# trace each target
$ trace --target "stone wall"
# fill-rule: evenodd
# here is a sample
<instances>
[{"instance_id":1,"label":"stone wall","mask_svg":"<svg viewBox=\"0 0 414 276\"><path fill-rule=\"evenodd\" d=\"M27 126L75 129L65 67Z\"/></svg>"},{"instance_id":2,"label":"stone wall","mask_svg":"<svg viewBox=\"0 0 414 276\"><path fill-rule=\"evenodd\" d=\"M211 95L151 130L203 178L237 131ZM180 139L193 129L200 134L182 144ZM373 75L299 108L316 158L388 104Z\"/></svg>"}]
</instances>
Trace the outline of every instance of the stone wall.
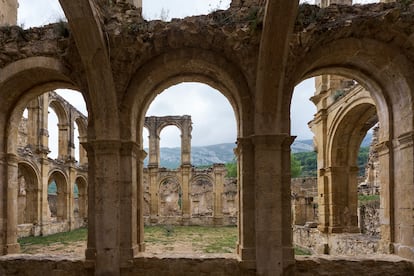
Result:
<instances>
[{"instance_id":1,"label":"stone wall","mask_svg":"<svg viewBox=\"0 0 414 276\"><path fill-rule=\"evenodd\" d=\"M320 257L311 256L307 257L300 256L296 258L295 265L288 268L283 275L310 275L314 276L325 275L398 275L403 276L414 275L414 267L413 263L395 256L380 257L375 259L369 258L334 258L326 256ZM127 267L122 269L121 276L134 275L157 275L162 276L166 275L171 276L178 275L182 276L193 275L217 275L226 276L241 275L245 276L256 275L255 270L249 269L241 262L234 258L216 257L199 259L197 258L161 258L149 257L137 258ZM93 267L83 260L77 259L66 260L61 258L46 256L12 255L0 257L0 275L8 276L51 275L80 276L85 276L94 275Z\"/></svg>"},{"instance_id":2,"label":"stone wall","mask_svg":"<svg viewBox=\"0 0 414 276\"><path fill-rule=\"evenodd\" d=\"M375 254L378 253L379 245L379 238L374 237L361 234L355 234L351 233L343 234L330 234L322 233L316 228L311 228L303 226L293 226L293 243L303 248L309 249L312 252L318 254L341 255L355 256L371 254Z\"/></svg>"},{"instance_id":3,"label":"stone wall","mask_svg":"<svg viewBox=\"0 0 414 276\"><path fill-rule=\"evenodd\" d=\"M366 203L360 205L359 210L359 214L358 218L359 222L359 226L361 230L361 233L371 236L379 238L380 236L380 203L378 199L374 201L370 201Z\"/></svg>"}]
</instances>

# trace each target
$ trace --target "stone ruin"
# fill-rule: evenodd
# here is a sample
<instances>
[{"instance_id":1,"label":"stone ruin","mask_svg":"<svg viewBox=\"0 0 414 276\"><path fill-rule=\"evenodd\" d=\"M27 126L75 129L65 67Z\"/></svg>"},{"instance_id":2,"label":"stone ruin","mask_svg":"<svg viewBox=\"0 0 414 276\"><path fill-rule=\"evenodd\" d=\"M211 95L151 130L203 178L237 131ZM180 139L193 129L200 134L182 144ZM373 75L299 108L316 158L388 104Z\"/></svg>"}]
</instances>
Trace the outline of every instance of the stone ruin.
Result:
<instances>
[{"instance_id":1,"label":"stone ruin","mask_svg":"<svg viewBox=\"0 0 414 276\"><path fill-rule=\"evenodd\" d=\"M146 117L144 125L148 130L149 138L148 168L143 169L144 201L144 216L145 224L190 225L237 225L238 200L237 193L237 179L226 177L227 172L224 164L214 164L211 168L205 169L194 168L191 163L191 135L192 125L191 116L185 114L184 116ZM160 167L160 134L163 128L170 125L177 126L181 133L181 164L178 169L173 170Z\"/></svg>"},{"instance_id":2,"label":"stone ruin","mask_svg":"<svg viewBox=\"0 0 414 276\"><path fill-rule=\"evenodd\" d=\"M233 1L229 10L167 22L144 21L139 1L125 0L104 1L59 0L68 21L26 30L6 21L0 30L0 151L0 251L0 275L41 274L72 275L193 275L201 273L223 275L294 275L359 274L410 275L414 273L413 204L414 200L413 121L414 83L413 4L409 1L388 2L366 5L337 5L338 1L321 1L322 7L303 4L290 0L268 1ZM165 88L186 81L199 81L217 88L228 98L234 109L238 130L237 148L238 166L238 225L237 256L230 258L194 256L190 258L161 258L145 255L144 232L143 146L141 140L146 110L153 98ZM23 106L43 93L58 88L71 88L82 92L87 103L89 115L85 146L88 157L88 238L85 259L75 260L51 258L47 260L11 255L20 251L17 241L18 215L18 151L16 146L18 127ZM392 254L385 257L365 258L295 257L291 227L290 146L293 140L290 133L290 105L294 87L303 80L321 75L313 100L319 110L312 123L318 155L318 231L324 236L346 235L358 233L357 169L353 161L364 132L378 121L380 125L378 146L380 195L380 238L378 252ZM328 84L340 81L335 75L356 80L366 88L353 95ZM0 2L1 20L15 14L16 0ZM183 214L191 214L190 198L182 200ZM321 243L320 252L331 251L335 244ZM191 168L190 163L184 163L182 176L189 177ZM47 218L47 207L43 203L36 211ZM63 219L71 217L68 211L56 214ZM151 203L150 213L157 208L157 197ZM347 108L341 108L337 100L348 101ZM183 184L182 195L189 195L187 188ZM54 177L62 181L63 175L57 173ZM64 200L62 204L70 205L73 200Z\"/></svg>"}]
</instances>

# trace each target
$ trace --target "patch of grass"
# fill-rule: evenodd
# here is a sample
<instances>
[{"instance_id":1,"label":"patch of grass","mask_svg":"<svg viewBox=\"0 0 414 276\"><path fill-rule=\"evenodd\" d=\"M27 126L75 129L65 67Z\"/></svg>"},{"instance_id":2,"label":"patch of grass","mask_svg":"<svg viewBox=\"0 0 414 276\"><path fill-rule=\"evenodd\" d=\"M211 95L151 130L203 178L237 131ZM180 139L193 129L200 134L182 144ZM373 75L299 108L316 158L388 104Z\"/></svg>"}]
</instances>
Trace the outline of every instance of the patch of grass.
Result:
<instances>
[{"instance_id":1,"label":"patch of grass","mask_svg":"<svg viewBox=\"0 0 414 276\"><path fill-rule=\"evenodd\" d=\"M295 255L312 255L310 251L306 249L295 246L294 249Z\"/></svg>"},{"instance_id":2,"label":"patch of grass","mask_svg":"<svg viewBox=\"0 0 414 276\"><path fill-rule=\"evenodd\" d=\"M61 244L66 245L73 242L82 241L86 241L87 237L87 228L81 228L73 231L54 234L47 236L28 237L20 238L18 241L21 247L23 253L27 253L31 251L27 247L39 245L44 246L48 246L52 244L57 244L57 243Z\"/></svg>"},{"instance_id":3,"label":"patch of grass","mask_svg":"<svg viewBox=\"0 0 414 276\"><path fill-rule=\"evenodd\" d=\"M358 201L363 202L373 201L378 200L380 199L379 195L358 195Z\"/></svg>"},{"instance_id":4,"label":"patch of grass","mask_svg":"<svg viewBox=\"0 0 414 276\"><path fill-rule=\"evenodd\" d=\"M145 242L149 244L162 244L168 247L169 251L171 246L177 241L186 241L190 243L193 248L198 248L205 253L230 253L235 251L237 239L237 227L213 227L191 226L145 226Z\"/></svg>"}]
</instances>

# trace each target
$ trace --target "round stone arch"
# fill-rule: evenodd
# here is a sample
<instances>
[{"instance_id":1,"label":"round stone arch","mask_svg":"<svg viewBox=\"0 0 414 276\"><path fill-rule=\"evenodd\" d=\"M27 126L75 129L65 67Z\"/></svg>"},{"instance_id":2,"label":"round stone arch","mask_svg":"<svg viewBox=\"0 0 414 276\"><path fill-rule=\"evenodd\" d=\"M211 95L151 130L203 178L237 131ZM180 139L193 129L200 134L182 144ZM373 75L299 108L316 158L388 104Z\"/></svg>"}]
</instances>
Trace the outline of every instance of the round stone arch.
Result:
<instances>
[{"instance_id":1,"label":"round stone arch","mask_svg":"<svg viewBox=\"0 0 414 276\"><path fill-rule=\"evenodd\" d=\"M0 108L3 112L0 113L0 129L4 129L4 133L7 133L4 139L0 139L0 148L6 148L8 153L15 153L17 150L15 141L17 141L18 126L25 108L30 100L48 91L60 88L66 88L81 91L75 83L70 77L70 71L57 59L46 57L33 57L21 60L10 64L0 70ZM83 98L88 99L85 93Z\"/></svg>"},{"instance_id":2,"label":"round stone arch","mask_svg":"<svg viewBox=\"0 0 414 276\"><path fill-rule=\"evenodd\" d=\"M58 120L58 159L64 160L70 155L69 150L69 140L70 135L69 122L68 117L69 119L69 113L63 104L59 100L55 99L49 99L49 107L53 109L57 116Z\"/></svg>"},{"instance_id":3,"label":"round stone arch","mask_svg":"<svg viewBox=\"0 0 414 276\"><path fill-rule=\"evenodd\" d=\"M211 176L207 175L195 175L190 181L190 191L191 213L191 217L208 216L213 216L214 212L215 195L214 194L215 189L214 184L214 180Z\"/></svg>"},{"instance_id":4,"label":"round stone arch","mask_svg":"<svg viewBox=\"0 0 414 276\"><path fill-rule=\"evenodd\" d=\"M78 196L77 201L78 208L77 217L81 218L85 220L88 216L88 193L87 195L88 187L87 179L86 177L82 175L78 175L75 179L75 184L77 185L78 189ZM74 200L76 199L74 195Z\"/></svg>"},{"instance_id":5,"label":"round stone arch","mask_svg":"<svg viewBox=\"0 0 414 276\"><path fill-rule=\"evenodd\" d=\"M49 173L48 185L47 189L52 182L55 181L57 190L56 201L56 215L57 221L66 221L69 217L69 184L68 179L64 172L58 170L54 170Z\"/></svg>"},{"instance_id":6,"label":"round stone arch","mask_svg":"<svg viewBox=\"0 0 414 276\"><path fill-rule=\"evenodd\" d=\"M412 249L414 248L414 241L412 241L413 219L404 210L412 205L414 196L413 192L407 193L407 189L413 182L412 172L414 168L412 160L413 152L413 102L414 80L410 61L399 48L367 38L363 39L346 38L332 41L323 45L312 45L310 49L298 64L296 64L292 80L294 84L313 76L328 74L340 75L357 81L370 92L378 112L378 119L381 125L378 148L380 168L380 182L385 184L381 188L381 250L385 252L394 252L401 256L413 259ZM290 106L291 94L287 93L283 101ZM328 186L318 182L319 188L328 188ZM284 109L283 114L289 114L289 109ZM395 215L404 211L406 215ZM395 200L401 197L406 200Z\"/></svg>"},{"instance_id":7,"label":"round stone arch","mask_svg":"<svg viewBox=\"0 0 414 276\"><path fill-rule=\"evenodd\" d=\"M214 53L210 51L191 48L192 49L180 49L169 52L154 58L141 66L132 79L126 95L122 102L122 110L124 110L122 122L129 124L121 128L123 132L122 136L139 142L141 140L142 129L146 112L150 104L157 95L170 86L184 82L199 82L204 83L218 90L227 98L234 109L238 127L238 136L243 137L252 133L253 125L252 119L253 109L253 102L248 83L241 70L218 53Z\"/></svg>"},{"instance_id":8,"label":"round stone arch","mask_svg":"<svg viewBox=\"0 0 414 276\"><path fill-rule=\"evenodd\" d=\"M18 128L23 112L29 101L47 91L59 88L66 88L80 90L76 84L71 78L71 72L60 60L50 57L39 56L22 59L11 63L0 69L0 129L3 134L0 139L0 156L4 156L4 162L0 161L0 176L2 179L0 183L8 183L9 187L18 187L18 167L17 146ZM7 212L0 214L1 218L8 221L8 226L6 231L4 229L5 237L3 246L10 248L6 253L17 253L19 249L17 241L17 217L15 204L17 201L18 193L17 189L13 189L13 193L5 193L1 199L7 206Z\"/></svg>"},{"instance_id":9,"label":"round stone arch","mask_svg":"<svg viewBox=\"0 0 414 276\"><path fill-rule=\"evenodd\" d=\"M161 179L159 183L158 195L159 205L158 203L159 216L163 217L180 216L182 215L182 185L178 177L172 176L168 176Z\"/></svg>"},{"instance_id":10,"label":"round stone arch","mask_svg":"<svg viewBox=\"0 0 414 276\"><path fill-rule=\"evenodd\" d=\"M409 115L413 113L413 103L414 79L412 76L412 65L399 49L378 41L367 38L363 39L346 38L339 39L323 45L312 45L311 49L295 67L294 73L290 76L290 80L295 84L310 77L327 74L338 75L355 80L370 92L378 111L379 119L383 128L391 135L388 137L384 137L384 132L380 133L380 141L388 140L413 130L413 117ZM289 114L290 103L293 91L286 94L283 101L289 106L282 112Z\"/></svg>"},{"instance_id":11,"label":"round stone arch","mask_svg":"<svg viewBox=\"0 0 414 276\"><path fill-rule=\"evenodd\" d=\"M254 159L253 145L251 136L254 130L254 102L252 89L254 81L245 76L244 70L219 53L195 48L184 48L172 50L147 61L139 67L132 78L126 94L121 103L121 132L121 137L125 140L130 140L137 143L138 149L142 149L142 132L145 115L150 104L157 94L170 86L183 82L202 82L218 90L225 95L233 107L237 121L238 145L239 191L243 190L239 203L239 221L244 222L239 227L239 255L244 255L254 251L254 243L252 229L254 222L254 207L248 208L254 200L254 185L244 185L244 183L253 183ZM138 160L136 170L139 175L143 168L143 162ZM142 187L142 177L138 176L137 187ZM141 221L137 230L142 233L143 223ZM140 199L143 191L138 188L138 200ZM138 154L139 158L144 158L145 154ZM143 240L143 235L141 234L139 239ZM188 195L184 202L188 202ZM142 214L137 217L142 217Z\"/></svg>"},{"instance_id":12,"label":"round stone arch","mask_svg":"<svg viewBox=\"0 0 414 276\"><path fill-rule=\"evenodd\" d=\"M87 119L84 118L80 116L74 119L75 122L78 128L79 138L79 149L78 147L79 155L79 164L82 166L87 164L88 163L86 150L84 146L84 145L87 141L88 132L87 134L88 124Z\"/></svg>"},{"instance_id":13,"label":"round stone arch","mask_svg":"<svg viewBox=\"0 0 414 276\"><path fill-rule=\"evenodd\" d=\"M40 220L40 212L41 204L40 195L39 191L41 190L40 173L37 166L31 162L27 161L20 161L18 164L18 196L17 200L18 216L18 224L26 223L30 223L37 224Z\"/></svg>"},{"instance_id":14,"label":"round stone arch","mask_svg":"<svg viewBox=\"0 0 414 276\"><path fill-rule=\"evenodd\" d=\"M359 232L358 223L358 176L359 170L357 166L357 158L360 145L367 131L376 124L378 120L375 105L362 101L355 103L351 106L337 115L330 130L328 130L328 139L327 152L326 169L324 175L327 179L328 184L332 189L328 196L330 197L329 209L330 217L329 229L333 232Z\"/></svg>"}]
</instances>

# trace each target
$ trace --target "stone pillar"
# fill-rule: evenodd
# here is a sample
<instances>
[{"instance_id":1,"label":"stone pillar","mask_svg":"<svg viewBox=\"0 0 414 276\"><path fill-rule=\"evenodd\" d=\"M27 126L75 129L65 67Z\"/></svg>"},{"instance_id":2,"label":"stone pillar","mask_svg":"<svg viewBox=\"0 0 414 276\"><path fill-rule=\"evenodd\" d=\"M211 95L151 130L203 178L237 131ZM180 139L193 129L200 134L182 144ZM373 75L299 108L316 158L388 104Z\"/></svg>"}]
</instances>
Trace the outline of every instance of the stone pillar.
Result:
<instances>
[{"instance_id":1,"label":"stone pillar","mask_svg":"<svg viewBox=\"0 0 414 276\"><path fill-rule=\"evenodd\" d=\"M394 213L393 229L394 233L394 250L397 255L414 261L414 218L413 214L414 202L414 176L413 172L414 156L414 132L411 131L400 135L393 141L393 167L390 171L395 173L393 194L394 204L392 212Z\"/></svg>"},{"instance_id":2,"label":"stone pillar","mask_svg":"<svg viewBox=\"0 0 414 276\"><path fill-rule=\"evenodd\" d=\"M255 211L255 187L254 176L255 178L254 169L254 149L252 139L250 138L238 138L237 143L237 147L235 151L237 158L237 166L238 202L239 206L238 211L238 232L239 230L237 249L237 253L242 261L251 269L255 268L256 252Z\"/></svg>"},{"instance_id":3,"label":"stone pillar","mask_svg":"<svg viewBox=\"0 0 414 276\"><path fill-rule=\"evenodd\" d=\"M68 173L69 171L68 178L68 188L69 190L67 192L68 194L66 198L68 202L67 203L67 210L68 214L67 215L67 219L69 223L69 228L70 230L74 230L76 225L75 223L74 208L74 189L76 178L76 172L74 160L69 160L66 163L68 167Z\"/></svg>"},{"instance_id":4,"label":"stone pillar","mask_svg":"<svg viewBox=\"0 0 414 276\"><path fill-rule=\"evenodd\" d=\"M58 159L63 160L70 158L70 152L69 147L70 149L70 142L69 144L70 138L69 139L70 135L69 136L70 130L70 125L68 124L62 124L60 121L58 124L58 130L59 132L58 137L59 143L58 152Z\"/></svg>"},{"instance_id":5,"label":"stone pillar","mask_svg":"<svg viewBox=\"0 0 414 276\"><path fill-rule=\"evenodd\" d=\"M121 207L124 207L121 203L121 187L120 163L121 159L120 152L122 143L119 141L96 140L88 143L93 150L93 161L89 163L89 175L88 180L90 185L94 191L89 193L89 197L95 197L89 201L90 206L89 209L94 208L88 214L94 216L93 228L89 230L94 232L89 236L95 240L95 275L120 275L120 266L121 256L120 247L121 235L120 228L121 216L124 217L121 213ZM93 252L88 248L88 254Z\"/></svg>"},{"instance_id":6,"label":"stone pillar","mask_svg":"<svg viewBox=\"0 0 414 276\"><path fill-rule=\"evenodd\" d=\"M137 182L138 178L137 165L137 159L141 158L138 145L133 142L124 142L121 147L120 186L120 245L121 265L126 267L139 251L137 240L138 236L137 233L138 221L138 208L137 207L139 202L138 197L139 192Z\"/></svg>"},{"instance_id":7,"label":"stone pillar","mask_svg":"<svg viewBox=\"0 0 414 276\"><path fill-rule=\"evenodd\" d=\"M328 193L324 195L327 196L329 201L329 221L328 232L331 233L354 232L359 232L357 214L357 178L358 168L352 167L351 168L344 166L342 167L330 167L326 169L325 174L328 179Z\"/></svg>"},{"instance_id":8,"label":"stone pillar","mask_svg":"<svg viewBox=\"0 0 414 276\"><path fill-rule=\"evenodd\" d=\"M18 205L17 207L18 201L18 157L13 154L7 154L7 174L6 209L7 224L6 233L6 240L5 249L3 250L5 254L10 254L19 253L20 249L19 243L17 241L17 235Z\"/></svg>"},{"instance_id":9,"label":"stone pillar","mask_svg":"<svg viewBox=\"0 0 414 276\"><path fill-rule=\"evenodd\" d=\"M393 210L394 202L394 185L393 174L391 173L392 163L392 155L390 150L392 146L389 141L384 141L376 144L376 150L378 154L379 170L380 196L380 216L379 214L380 222L380 232L381 238L379 246L379 252L387 254L393 253L392 245L394 241L394 208Z\"/></svg>"},{"instance_id":10,"label":"stone pillar","mask_svg":"<svg viewBox=\"0 0 414 276\"><path fill-rule=\"evenodd\" d=\"M214 208L213 212L214 222L215 225L223 225L223 198L224 182L224 178L226 170L224 164L214 164L213 169L215 182L214 183Z\"/></svg>"},{"instance_id":11,"label":"stone pillar","mask_svg":"<svg viewBox=\"0 0 414 276\"><path fill-rule=\"evenodd\" d=\"M17 24L17 13L18 7L19 5L17 0L0 0L0 26L15 25Z\"/></svg>"},{"instance_id":12,"label":"stone pillar","mask_svg":"<svg viewBox=\"0 0 414 276\"><path fill-rule=\"evenodd\" d=\"M87 248L85 251L85 258L87 263L93 263L95 259L96 253L96 231L95 216L95 199L96 195L95 190L96 189L95 184L95 169L96 165L94 147L89 143L85 142L81 145L83 145L87 153L88 161L88 190L87 194L88 198L88 210L87 208L88 226Z\"/></svg>"},{"instance_id":13,"label":"stone pillar","mask_svg":"<svg viewBox=\"0 0 414 276\"><path fill-rule=\"evenodd\" d=\"M182 212L183 222L182 220L183 225L188 225L191 216L190 197L190 187L191 169L191 165L186 164L188 165L182 165L181 168L181 176L182 184L181 182L182 194Z\"/></svg>"},{"instance_id":14,"label":"stone pillar","mask_svg":"<svg viewBox=\"0 0 414 276\"><path fill-rule=\"evenodd\" d=\"M191 138L192 138L191 134L192 128L191 124L192 124L190 116L183 116L183 120L181 126L181 165L190 165L191 167Z\"/></svg>"},{"instance_id":15,"label":"stone pillar","mask_svg":"<svg viewBox=\"0 0 414 276\"><path fill-rule=\"evenodd\" d=\"M153 223L157 223L158 221L158 211L159 213L158 206L158 192L159 188L158 177L158 167L148 167L149 181L150 204L150 222Z\"/></svg>"},{"instance_id":16,"label":"stone pillar","mask_svg":"<svg viewBox=\"0 0 414 276\"><path fill-rule=\"evenodd\" d=\"M157 167L158 169L160 162L160 138L156 128L152 128L154 129L148 129L149 131L149 156L148 167Z\"/></svg>"},{"instance_id":17,"label":"stone pillar","mask_svg":"<svg viewBox=\"0 0 414 276\"><path fill-rule=\"evenodd\" d=\"M143 181L143 177L144 171L143 172L144 164L144 160L148 154L144 150L140 150L137 154L137 181L138 185L137 190L137 240L138 248L139 252L145 252L144 233L144 192L145 190Z\"/></svg>"},{"instance_id":18,"label":"stone pillar","mask_svg":"<svg viewBox=\"0 0 414 276\"><path fill-rule=\"evenodd\" d=\"M277 135L257 135L253 137L255 153L255 176L256 232L256 262L258 274L263 273L263 275L280 275L294 264L294 254L292 244L290 186L290 146L293 139L289 136L285 134Z\"/></svg>"},{"instance_id":19,"label":"stone pillar","mask_svg":"<svg viewBox=\"0 0 414 276\"><path fill-rule=\"evenodd\" d=\"M80 136L79 139L79 160L78 160L80 165L83 166L89 165L88 164L87 153L83 144L87 142L87 137L85 136Z\"/></svg>"}]
</instances>

